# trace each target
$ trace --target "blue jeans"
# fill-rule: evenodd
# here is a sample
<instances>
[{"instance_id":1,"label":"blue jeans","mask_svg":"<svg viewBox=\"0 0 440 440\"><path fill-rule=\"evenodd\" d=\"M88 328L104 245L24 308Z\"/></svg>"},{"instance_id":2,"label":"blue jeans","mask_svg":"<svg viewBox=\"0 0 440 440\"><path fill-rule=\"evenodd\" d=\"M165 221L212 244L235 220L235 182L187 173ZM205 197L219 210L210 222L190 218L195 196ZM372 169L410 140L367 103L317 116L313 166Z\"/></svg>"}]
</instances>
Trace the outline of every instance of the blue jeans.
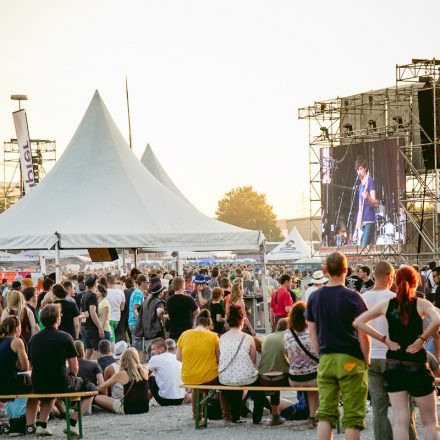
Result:
<instances>
[{"instance_id":1,"label":"blue jeans","mask_svg":"<svg viewBox=\"0 0 440 440\"><path fill-rule=\"evenodd\" d=\"M375 223L366 223L366 224L362 226L362 235L361 246L366 246L370 244L374 244Z\"/></svg>"}]
</instances>

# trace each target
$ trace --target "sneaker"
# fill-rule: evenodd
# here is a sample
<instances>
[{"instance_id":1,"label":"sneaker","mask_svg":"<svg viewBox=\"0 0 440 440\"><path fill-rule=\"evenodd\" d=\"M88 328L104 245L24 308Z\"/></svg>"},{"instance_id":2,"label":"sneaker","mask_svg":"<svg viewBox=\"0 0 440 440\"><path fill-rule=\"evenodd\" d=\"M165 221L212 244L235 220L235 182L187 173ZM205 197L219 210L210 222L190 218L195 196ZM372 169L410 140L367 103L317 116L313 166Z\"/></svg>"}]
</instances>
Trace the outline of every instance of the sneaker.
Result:
<instances>
[{"instance_id":1,"label":"sneaker","mask_svg":"<svg viewBox=\"0 0 440 440\"><path fill-rule=\"evenodd\" d=\"M36 433L36 426L32 425L27 425L26 428L25 435L35 435Z\"/></svg>"},{"instance_id":2,"label":"sneaker","mask_svg":"<svg viewBox=\"0 0 440 440\"><path fill-rule=\"evenodd\" d=\"M78 425L76 426L70 426L70 431L72 436L79 437L79 430ZM66 435L68 433L67 428L64 428L63 431Z\"/></svg>"},{"instance_id":3,"label":"sneaker","mask_svg":"<svg viewBox=\"0 0 440 440\"><path fill-rule=\"evenodd\" d=\"M53 432L46 427L47 428L44 428L40 426L37 426L35 434L38 436L52 436L53 434Z\"/></svg>"}]
</instances>

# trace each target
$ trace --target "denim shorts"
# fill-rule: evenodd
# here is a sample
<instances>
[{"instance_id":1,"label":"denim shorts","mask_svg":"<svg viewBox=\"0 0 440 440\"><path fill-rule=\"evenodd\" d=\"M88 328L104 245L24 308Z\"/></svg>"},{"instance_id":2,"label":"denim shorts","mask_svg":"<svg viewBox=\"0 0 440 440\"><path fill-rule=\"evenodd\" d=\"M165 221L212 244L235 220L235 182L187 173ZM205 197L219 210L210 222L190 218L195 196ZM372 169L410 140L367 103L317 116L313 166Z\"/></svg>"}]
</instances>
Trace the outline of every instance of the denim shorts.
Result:
<instances>
[{"instance_id":1,"label":"denim shorts","mask_svg":"<svg viewBox=\"0 0 440 440\"><path fill-rule=\"evenodd\" d=\"M144 342L144 338L142 337L138 337L134 336L134 333L136 326L129 326L132 336L132 347L133 347L140 353L145 351Z\"/></svg>"}]
</instances>

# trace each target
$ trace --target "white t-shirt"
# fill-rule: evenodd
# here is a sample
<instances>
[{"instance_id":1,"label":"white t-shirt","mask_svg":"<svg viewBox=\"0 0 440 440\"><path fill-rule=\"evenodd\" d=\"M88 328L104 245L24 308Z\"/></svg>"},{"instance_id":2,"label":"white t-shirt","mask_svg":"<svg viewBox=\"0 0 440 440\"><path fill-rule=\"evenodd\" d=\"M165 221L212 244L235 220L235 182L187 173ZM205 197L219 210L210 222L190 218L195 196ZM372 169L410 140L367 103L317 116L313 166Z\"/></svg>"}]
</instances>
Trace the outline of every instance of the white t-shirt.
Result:
<instances>
[{"instance_id":1,"label":"white t-shirt","mask_svg":"<svg viewBox=\"0 0 440 440\"><path fill-rule=\"evenodd\" d=\"M107 294L106 298L110 304L110 320L115 321L119 321L121 316L121 312L120 307L121 303L125 301L125 296L123 292L119 289L115 288L107 288Z\"/></svg>"},{"instance_id":2,"label":"white t-shirt","mask_svg":"<svg viewBox=\"0 0 440 440\"><path fill-rule=\"evenodd\" d=\"M124 386L121 384L117 382L111 388L111 397L115 399L122 399L124 395ZM120 366L118 362L116 362L110 365L114 368L114 374L118 373L120 370Z\"/></svg>"},{"instance_id":3,"label":"white t-shirt","mask_svg":"<svg viewBox=\"0 0 440 440\"><path fill-rule=\"evenodd\" d=\"M323 286L318 287L314 285L311 285L306 291L304 297L306 303L307 303L310 296L314 291L318 290L318 289Z\"/></svg>"},{"instance_id":4,"label":"white t-shirt","mask_svg":"<svg viewBox=\"0 0 440 440\"><path fill-rule=\"evenodd\" d=\"M369 309L384 301L395 297L395 293L388 290L368 290L361 296ZM374 338L371 338L372 341L371 346L371 359L386 359L386 352L388 351L388 347L383 343ZM373 327L373 328L382 334L388 336L389 338L388 323L385 316L381 316L368 323Z\"/></svg>"},{"instance_id":5,"label":"white t-shirt","mask_svg":"<svg viewBox=\"0 0 440 440\"><path fill-rule=\"evenodd\" d=\"M184 388L179 387L183 383L181 379L181 370L182 366L181 362L177 360L175 355L171 353L165 352L158 355L152 356L149 361L148 364L149 369L153 370L155 374L156 382L159 388L159 394L162 398L169 399L183 399L186 393Z\"/></svg>"}]
</instances>

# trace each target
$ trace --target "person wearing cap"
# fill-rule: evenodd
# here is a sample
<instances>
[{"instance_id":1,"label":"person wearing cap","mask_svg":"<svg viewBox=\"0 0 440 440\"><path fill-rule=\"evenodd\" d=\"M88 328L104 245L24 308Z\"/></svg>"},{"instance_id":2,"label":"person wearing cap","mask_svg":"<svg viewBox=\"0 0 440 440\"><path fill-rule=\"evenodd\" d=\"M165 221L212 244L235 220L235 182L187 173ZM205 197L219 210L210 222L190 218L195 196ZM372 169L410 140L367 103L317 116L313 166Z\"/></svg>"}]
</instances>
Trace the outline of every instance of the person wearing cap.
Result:
<instances>
[{"instance_id":1,"label":"person wearing cap","mask_svg":"<svg viewBox=\"0 0 440 440\"><path fill-rule=\"evenodd\" d=\"M148 293L149 285L149 281L146 276L141 274L136 279L137 288L133 290L130 297L129 306L129 310L128 323L132 337L132 345L139 353L142 358L144 351L144 342L143 337L135 336L134 334L139 315L139 307L144 301L144 296Z\"/></svg>"},{"instance_id":2,"label":"person wearing cap","mask_svg":"<svg viewBox=\"0 0 440 440\"><path fill-rule=\"evenodd\" d=\"M305 295L305 302L307 303L310 296L314 291L322 287L327 280L329 279L325 278L322 270L318 270L313 273L310 287L306 290Z\"/></svg>"},{"instance_id":3,"label":"person wearing cap","mask_svg":"<svg viewBox=\"0 0 440 440\"><path fill-rule=\"evenodd\" d=\"M164 326L163 328L162 320L165 314L165 303L162 297L162 293L165 287L160 284L155 284L150 291L148 299L142 304L142 315L141 320L143 337L144 339L144 349L147 362L151 353L151 344L154 339L165 337Z\"/></svg>"},{"instance_id":4,"label":"person wearing cap","mask_svg":"<svg viewBox=\"0 0 440 440\"><path fill-rule=\"evenodd\" d=\"M25 287L33 287L33 282L31 278L30 278L27 277L22 280L22 285Z\"/></svg>"},{"instance_id":5,"label":"person wearing cap","mask_svg":"<svg viewBox=\"0 0 440 440\"><path fill-rule=\"evenodd\" d=\"M207 304L210 298L211 298L212 290L207 286L207 282L205 276L201 274L197 274L193 281L196 287L195 288L191 295L199 308L204 308Z\"/></svg>"}]
</instances>

